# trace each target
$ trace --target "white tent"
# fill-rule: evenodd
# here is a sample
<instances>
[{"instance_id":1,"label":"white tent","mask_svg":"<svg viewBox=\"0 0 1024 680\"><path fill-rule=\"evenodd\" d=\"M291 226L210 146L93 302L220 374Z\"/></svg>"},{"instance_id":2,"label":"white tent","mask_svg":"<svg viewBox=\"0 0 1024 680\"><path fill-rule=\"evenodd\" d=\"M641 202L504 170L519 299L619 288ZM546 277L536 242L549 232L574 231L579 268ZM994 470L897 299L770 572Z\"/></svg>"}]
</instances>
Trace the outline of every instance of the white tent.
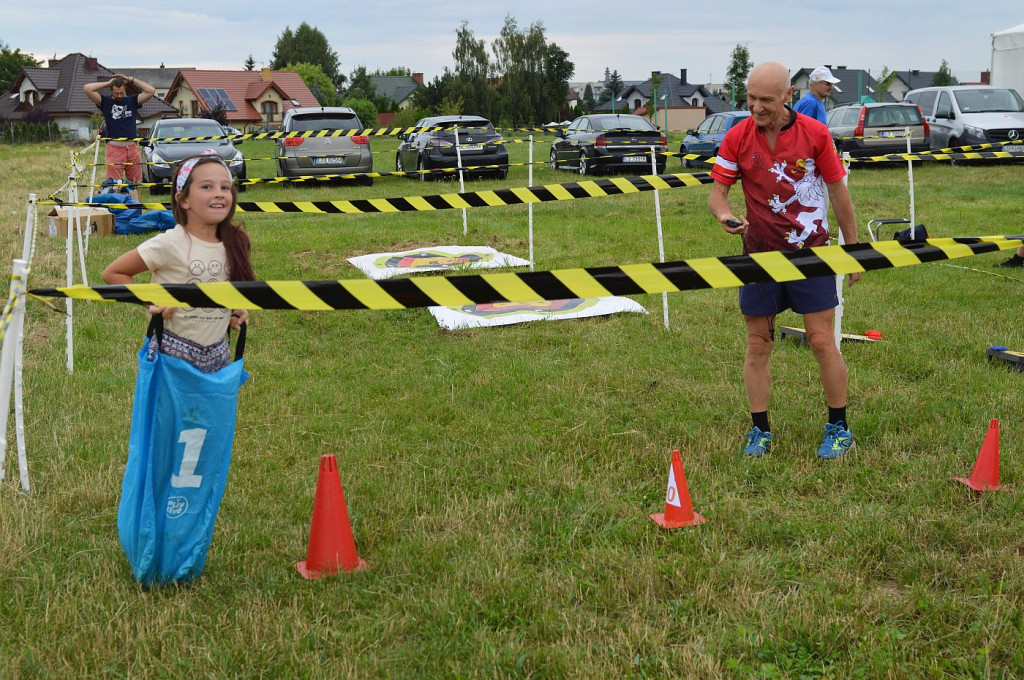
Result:
<instances>
[{"instance_id":1,"label":"white tent","mask_svg":"<svg viewBox=\"0 0 1024 680\"><path fill-rule=\"evenodd\" d=\"M1024 96L1024 23L992 34L991 84L995 86L1014 88Z\"/></svg>"}]
</instances>

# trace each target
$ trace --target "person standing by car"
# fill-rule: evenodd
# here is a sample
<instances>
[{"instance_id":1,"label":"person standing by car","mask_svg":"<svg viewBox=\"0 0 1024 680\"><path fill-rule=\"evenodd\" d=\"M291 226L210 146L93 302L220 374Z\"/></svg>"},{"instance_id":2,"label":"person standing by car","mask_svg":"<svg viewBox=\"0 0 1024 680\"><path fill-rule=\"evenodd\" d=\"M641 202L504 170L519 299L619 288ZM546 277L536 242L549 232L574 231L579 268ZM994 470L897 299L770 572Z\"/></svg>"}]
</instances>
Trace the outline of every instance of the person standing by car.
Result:
<instances>
[{"instance_id":1,"label":"person standing by car","mask_svg":"<svg viewBox=\"0 0 1024 680\"><path fill-rule=\"evenodd\" d=\"M104 131L107 138L124 138L130 140L138 138L136 123L139 107L155 95L155 87L138 79L120 74L116 74L106 82L100 81L86 84L83 88L87 97L100 108L104 118ZM140 202L138 184L142 178L141 154L136 141L110 141L105 144L105 160L108 180L125 178L132 184L131 193L134 202ZM139 94L126 95L126 87L128 83L139 89ZM100 94L100 90L110 87L110 95Z\"/></svg>"},{"instance_id":2,"label":"person standing by car","mask_svg":"<svg viewBox=\"0 0 1024 680\"><path fill-rule=\"evenodd\" d=\"M833 85L841 81L834 77L828 67L817 67L811 73L809 79L809 90L797 103L793 108L797 112L814 118L827 126L827 118L823 100L832 94Z\"/></svg>"},{"instance_id":3,"label":"person standing by car","mask_svg":"<svg viewBox=\"0 0 1024 680\"><path fill-rule=\"evenodd\" d=\"M708 201L710 211L728 233L742 235L744 253L799 250L829 243L822 180L827 190L847 245L858 242L854 210L847 186L842 180L846 174L826 127L797 114L787 105L793 93L786 67L770 61L756 66L749 75L747 101L751 116L734 127L726 134L711 175L715 181ZM743 453L756 458L766 453L772 442L768 414L770 383L769 359L773 348L776 315L788 308L804 316L807 339L817 361L829 413L823 440L816 453L822 459L835 459L855 445L847 420L847 368L835 342L833 319L838 300L834 277L817 277L796 281L747 284L739 289L739 300L747 331L746 352L743 375L754 428L747 435ZM740 180L747 210L746 220L735 216L729 202L730 187ZM851 284L860 279L860 272L849 275Z\"/></svg>"}]
</instances>

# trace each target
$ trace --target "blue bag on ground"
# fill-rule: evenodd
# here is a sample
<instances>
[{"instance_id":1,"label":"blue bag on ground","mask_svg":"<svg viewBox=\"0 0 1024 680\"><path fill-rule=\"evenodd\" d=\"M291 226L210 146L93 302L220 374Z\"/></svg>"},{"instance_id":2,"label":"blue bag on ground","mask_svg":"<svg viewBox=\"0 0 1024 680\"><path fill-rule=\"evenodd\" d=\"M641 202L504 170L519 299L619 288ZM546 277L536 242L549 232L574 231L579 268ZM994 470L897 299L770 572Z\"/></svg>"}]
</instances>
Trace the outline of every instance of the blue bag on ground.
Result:
<instances>
[{"instance_id":1,"label":"blue bag on ground","mask_svg":"<svg viewBox=\"0 0 1024 680\"><path fill-rule=\"evenodd\" d=\"M147 359L148 346L155 339L148 336L138 356L139 367L132 417L128 459L124 476L117 523L120 540L136 579L140 584L186 582L202 575L228 473L236 419L238 390L249 377L243 367L245 326L239 335L235 362L212 374L204 374L184 360L157 352L153 361Z\"/></svg>"}]
</instances>

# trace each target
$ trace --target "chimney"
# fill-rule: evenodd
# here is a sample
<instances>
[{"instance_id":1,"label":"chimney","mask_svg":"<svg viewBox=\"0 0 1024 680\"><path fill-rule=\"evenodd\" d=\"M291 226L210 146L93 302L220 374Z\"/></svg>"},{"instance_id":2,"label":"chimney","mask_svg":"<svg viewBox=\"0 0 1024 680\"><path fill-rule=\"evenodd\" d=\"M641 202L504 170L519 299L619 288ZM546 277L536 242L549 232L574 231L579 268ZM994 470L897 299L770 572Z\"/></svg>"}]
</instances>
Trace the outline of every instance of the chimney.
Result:
<instances>
[{"instance_id":1,"label":"chimney","mask_svg":"<svg viewBox=\"0 0 1024 680\"><path fill-rule=\"evenodd\" d=\"M687 69L683 68L684 69L680 69L680 80L682 84L686 84L688 83L687 78Z\"/></svg>"},{"instance_id":2,"label":"chimney","mask_svg":"<svg viewBox=\"0 0 1024 680\"><path fill-rule=\"evenodd\" d=\"M980 80L981 84L986 85L991 85L991 75L990 71L985 70L980 73Z\"/></svg>"},{"instance_id":3,"label":"chimney","mask_svg":"<svg viewBox=\"0 0 1024 680\"><path fill-rule=\"evenodd\" d=\"M85 57L84 68L88 70L97 70L99 67L98 63L97 58L93 57Z\"/></svg>"},{"instance_id":4,"label":"chimney","mask_svg":"<svg viewBox=\"0 0 1024 680\"><path fill-rule=\"evenodd\" d=\"M48 67L51 68L55 67L56 64L59 63L59 60L52 58L48 60Z\"/></svg>"},{"instance_id":5,"label":"chimney","mask_svg":"<svg viewBox=\"0 0 1024 680\"><path fill-rule=\"evenodd\" d=\"M658 76L661 74L660 70L652 70L651 75L653 79L654 76Z\"/></svg>"},{"instance_id":6,"label":"chimney","mask_svg":"<svg viewBox=\"0 0 1024 680\"><path fill-rule=\"evenodd\" d=\"M423 76L423 72L412 73L412 79L420 86L424 86Z\"/></svg>"},{"instance_id":7,"label":"chimney","mask_svg":"<svg viewBox=\"0 0 1024 680\"><path fill-rule=\"evenodd\" d=\"M262 82L272 82L273 80L272 69L268 67L263 67L261 70L261 74L260 78Z\"/></svg>"}]
</instances>

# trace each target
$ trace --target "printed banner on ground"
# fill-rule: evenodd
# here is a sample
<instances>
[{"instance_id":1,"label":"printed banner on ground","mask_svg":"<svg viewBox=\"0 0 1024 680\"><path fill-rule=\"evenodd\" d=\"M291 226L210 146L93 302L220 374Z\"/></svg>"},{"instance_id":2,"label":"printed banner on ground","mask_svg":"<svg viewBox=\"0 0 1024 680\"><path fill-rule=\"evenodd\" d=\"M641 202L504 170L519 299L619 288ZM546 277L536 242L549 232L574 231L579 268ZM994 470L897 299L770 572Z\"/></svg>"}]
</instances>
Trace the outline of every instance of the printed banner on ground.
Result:
<instances>
[{"instance_id":1,"label":"printed banner on ground","mask_svg":"<svg viewBox=\"0 0 1024 680\"><path fill-rule=\"evenodd\" d=\"M506 302L465 305L457 307L429 307L430 312L441 327L450 330L500 326L537 321L552 321L611 315L617 313L648 313L644 307L632 299L620 297L603 297L599 298L575 298L532 303L514 303Z\"/></svg>"},{"instance_id":2,"label":"printed banner on ground","mask_svg":"<svg viewBox=\"0 0 1024 680\"><path fill-rule=\"evenodd\" d=\"M530 261L484 246L438 246L427 247L401 252L378 253L349 258L348 261L361 270L371 279L381 280L407 274L436 271L455 271L484 268L496 268L522 266L528 266Z\"/></svg>"}]
</instances>

